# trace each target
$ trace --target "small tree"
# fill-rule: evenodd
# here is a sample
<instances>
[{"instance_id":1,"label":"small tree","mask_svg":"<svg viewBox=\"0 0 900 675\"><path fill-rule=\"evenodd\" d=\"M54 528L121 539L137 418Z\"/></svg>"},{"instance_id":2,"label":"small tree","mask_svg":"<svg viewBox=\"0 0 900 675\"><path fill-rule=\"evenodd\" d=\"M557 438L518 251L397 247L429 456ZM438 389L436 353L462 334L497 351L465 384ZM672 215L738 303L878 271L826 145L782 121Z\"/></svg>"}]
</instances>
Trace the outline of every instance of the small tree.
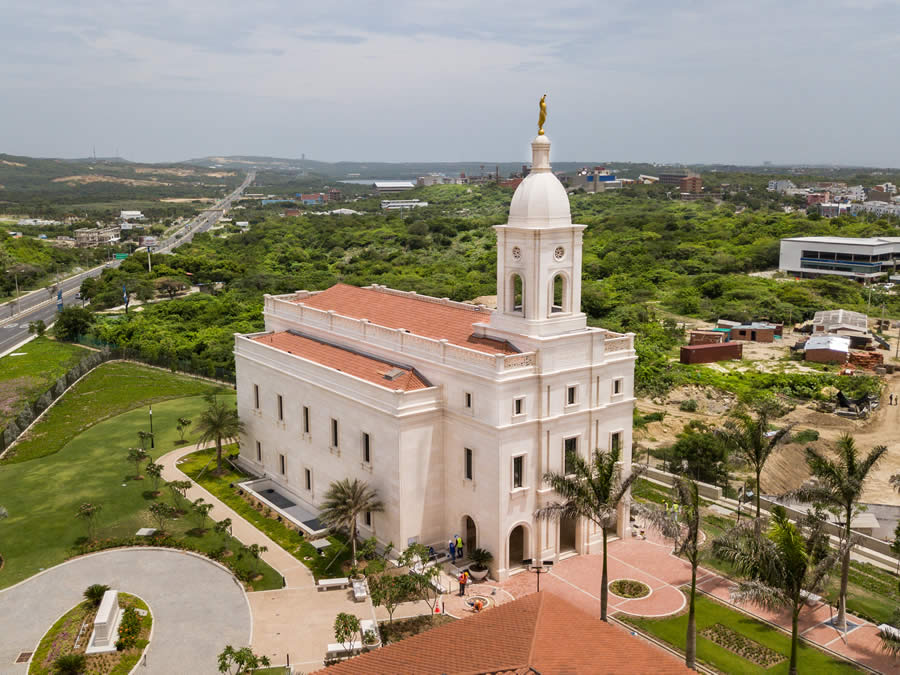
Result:
<instances>
[{"instance_id":1,"label":"small tree","mask_svg":"<svg viewBox=\"0 0 900 675\"><path fill-rule=\"evenodd\" d=\"M440 597L440 593L436 586L440 576L440 568L436 565L428 566L429 556L429 550L424 545L416 543L410 546L401 553L398 562L401 567L407 567L410 571L407 583L409 589L415 598L424 601L431 610L431 619L433 620L435 608Z\"/></svg>"},{"instance_id":2,"label":"small tree","mask_svg":"<svg viewBox=\"0 0 900 675\"><path fill-rule=\"evenodd\" d=\"M188 418L184 417L180 417L176 428L180 435L180 442L183 443L185 442L185 433L190 425L192 424L192 420Z\"/></svg>"},{"instance_id":3,"label":"small tree","mask_svg":"<svg viewBox=\"0 0 900 675\"><path fill-rule=\"evenodd\" d=\"M154 494L159 494L159 486L162 476L163 465L150 461L145 468L146 473L150 476L152 481Z\"/></svg>"},{"instance_id":4,"label":"small tree","mask_svg":"<svg viewBox=\"0 0 900 675\"><path fill-rule=\"evenodd\" d=\"M262 553L267 552L267 548L268 547L254 543L246 547L247 552L249 553L253 560L253 570L258 573L259 569L259 561Z\"/></svg>"},{"instance_id":5,"label":"small tree","mask_svg":"<svg viewBox=\"0 0 900 675\"><path fill-rule=\"evenodd\" d=\"M141 465L149 456L143 448L130 448L127 455L127 461L134 463L135 467L135 480L139 480L142 479L141 472Z\"/></svg>"},{"instance_id":6,"label":"small tree","mask_svg":"<svg viewBox=\"0 0 900 675\"><path fill-rule=\"evenodd\" d=\"M85 672L86 664L86 656L82 653L68 653L58 657L53 661L54 672L60 675L78 675Z\"/></svg>"},{"instance_id":7,"label":"small tree","mask_svg":"<svg viewBox=\"0 0 900 675\"><path fill-rule=\"evenodd\" d=\"M146 450L146 446L147 442L153 438L153 434L147 431L139 430L137 433L139 440L141 449Z\"/></svg>"},{"instance_id":8,"label":"small tree","mask_svg":"<svg viewBox=\"0 0 900 675\"><path fill-rule=\"evenodd\" d=\"M231 645L227 645L218 657L218 668L220 673L225 673L229 675L236 675L240 673L247 673L255 669L270 666L270 661L268 657L255 655L249 647L245 647L240 649L234 649Z\"/></svg>"},{"instance_id":9,"label":"small tree","mask_svg":"<svg viewBox=\"0 0 900 675\"><path fill-rule=\"evenodd\" d=\"M181 503L186 501L186 492L193 484L187 480L177 480L175 481L171 481L166 484L169 488L172 494L173 500L173 506L177 509L181 509Z\"/></svg>"},{"instance_id":10,"label":"small tree","mask_svg":"<svg viewBox=\"0 0 900 675\"><path fill-rule=\"evenodd\" d=\"M91 605L95 607L99 606L105 593L111 588L107 585L99 584L94 584L86 588L83 594L84 597Z\"/></svg>"},{"instance_id":11,"label":"small tree","mask_svg":"<svg viewBox=\"0 0 900 675\"><path fill-rule=\"evenodd\" d=\"M98 503L91 503L87 502L81 504L76 514L77 517L85 521L87 528L87 534L89 541L94 539L96 523L96 517L102 509L102 505Z\"/></svg>"},{"instance_id":12,"label":"small tree","mask_svg":"<svg viewBox=\"0 0 900 675\"><path fill-rule=\"evenodd\" d=\"M87 333L94 320L94 317L90 310L75 306L66 306L56 315L53 330L57 338L66 341L73 341L77 339L79 335L83 335Z\"/></svg>"},{"instance_id":13,"label":"small tree","mask_svg":"<svg viewBox=\"0 0 900 675\"><path fill-rule=\"evenodd\" d=\"M408 600L413 596L415 590L410 580L410 575L397 575L382 574L368 577L368 583L372 601L375 606L383 606L389 615L389 621L392 625L393 614L399 604Z\"/></svg>"},{"instance_id":14,"label":"small tree","mask_svg":"<svg viewBox=\"0 0 900 675\"><path fill-rule=\"evenodd\" d=\"M360 623L357 617L353 615L342 612L336 616L334 624L334 631L335 639L344 646L345 651L349 652L357 635L361 635L361 628Z\"/></svg>"},{"instance_id":15,"label":"small tree","mask_svg":"<svg viewBox=\"0 0 900 675\"><path fill-rule=\"evenodd\" d=\"M28 324L28 330L29 334L35 334L39 337L43 336L46 330L46 326L44 320L37 320Z\"/></svg>"},{"instance_id":16,"label":"small tree","mask_svg":"<svg viewBox=\"0 0 900 675\"><path fill-rule=\"evenodd\" d=\"M215 533L222 537L224 541L232 526L232 522L230 518L226 518L222 520L215 523L214 528Z\"/></svg>"},{"instance_id":17,"label":"small tree","mask_svg":"<svg viewBox=\"0 0 900 675\"><path fill-rule=\"evenodd\" d=\"M205 500L201 497L194 501L192 505L193 514L198 524L198 529L204 530L206 522L213 505L205 502Z\"/></svg>"},{"instance_id":18,"label":"small tree","mask_svg":"<svg viewBox=\"0 0 900 675\"><path fill-rule=\"evenodd\" d=\"M175 508L163 502L155 502L149 506L149 511L152 517L156 522L160 531L165 533L167 523L176 517L177 514Z\"/></svg>"}]
</instances>

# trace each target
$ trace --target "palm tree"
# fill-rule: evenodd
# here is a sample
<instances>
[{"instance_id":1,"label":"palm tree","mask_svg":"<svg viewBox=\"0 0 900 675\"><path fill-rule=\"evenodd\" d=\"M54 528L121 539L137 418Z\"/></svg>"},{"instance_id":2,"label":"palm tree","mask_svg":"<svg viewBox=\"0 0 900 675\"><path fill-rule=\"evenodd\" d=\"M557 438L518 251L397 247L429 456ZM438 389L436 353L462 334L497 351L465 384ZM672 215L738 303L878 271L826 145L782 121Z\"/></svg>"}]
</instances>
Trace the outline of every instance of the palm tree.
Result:
<instances>
[{"instance_id":1,"label":"palm tree","mask_svg":"<svg viewBox=\"0 0 900 675\"><path fill-rule=\"evenodd\" d=\"M700 499L697 483L680 477L675 479L674 487L675 497L680 507L680 514L677 521L674 510L670 512L659 507L659 505L635 504L637 511L646 518L651 526L655 527L665 536L675 541L675 555L684 555L691 564L691 586L686 640L685 663L688 668L694 669L696 657L696 632L695 599L697 571L700 559L699 536L701 529Z\"/></svg>"},{"instance_id":2,"label":"palm tree","mask_svg":"<svg viewBox=\"0 0 900 675\"><path fill-rule=\"evenodd\" d=\"M618 466L619 450L615 448L607 452L594 451L590 462L579 455L573 454L568 459L573 470L568 474L547 472L542 479L563 499L536 510L534 515L538 520L587 519L601 528L603 539L603 551L601 597L601 619L606 622L608 597L607 592L607 539L609 529L615 525L617 507L633 483L643 471L643 467L636 466L630 475L622 479Z\"/></svg>"},{"instance_id":3,"label":"palm tree","mask_svg":"<svg viewBox=\"0 0 900 675\"><path fill-rule=\"evenodd\" d=\"M207 397L208 407L202 412L198 421L197 430L200 435L199 443L216 442L217 464L216 473L220 474L222 470L222 452L223 442L230 442L238 439L245 429L244 423L239 419L236 408L222 401L218 401L214 396Z\"/></svg>"},{"instance_id":4,"label":"palm tree","mask_svg":"<svg viewBox=\"0 0 900 675\"><path fill-rule=\"evenodd\" d=\"M841 514L843 521L843 532L842 539L848 543L841 564L841 581L836 624L840 624L846 633L846 600L852 543L851 538L851 524L856 504L861 497L864 483L871 469L888 452L885 445L875 447L863 458L859 458L859 452L851 435L843 433L837 444L837 460L830 460L811 447L806 448L806 460L812 475L817 481L816 485L802 487L790 493L791 497L821 505Z\"/></svg>"},{"instance_id":5,"label":"palm tree","mask_svg":"<svg viewBox=\"0 0 900 675\"><path fill-rule=\"evenodd\" d=\"M777 445L790 433L791 424L773 432L769 432L769 420L775 410L769 406L760 406L757 411L757 415L755 419L749 414L743 411L735 413L735 419L730 421L722 432L726 443L731 449L739 454L747 463L751 465L755 473L755 488L756 518L760 518L760 502L761 482L760 478L764 465Z\"/></svg>"},{"instance_id":6,"label":"palm tree","mask_svg":"<svg viewBox=\"0 0 900 675\"><path fill-rule=\"evenodd\" d=\"M378 497L377 492L364 481L344 479L339 481L333 481L326 492L320 513L319 518L324 524L333 530L348 528L352 547L352 563L355 568L357 562L357 548L356 544L357 520L360 514L367 512L384 512L384 506Z\"/></svg>"},{"instance_id":7,"label":"palm tree","mask_svg":"<svg viewBox=\"0 0 900 675\"><path fill-rule=\"evenodd\" d=\"M834 553L826 555L817 565L811 553L825 536L821 521L817 520L805 531L790 521L783 506L775 506L772 510L772 518L767 531L761 535L762 525L758 522L748 522L735 527L713 542L713 549L716 556L732 563L747 579L738 583L731 593L732 600L738 602L748 601L768 609L790 608L792 618L792 638L789 673L793 675L797 674L798 617L806 595L820 591L836 558Z\"/></svg>"},{"instance_id":8,"label":"palm tree","mask_svg":"<svg viewBox=\"0 0 900 675\"><path fill-rule=\"evenodd\" d=\"M900 473L892 475L889 479L890 485L894 487L900 493Z\"/></svg>"}]
</instances>

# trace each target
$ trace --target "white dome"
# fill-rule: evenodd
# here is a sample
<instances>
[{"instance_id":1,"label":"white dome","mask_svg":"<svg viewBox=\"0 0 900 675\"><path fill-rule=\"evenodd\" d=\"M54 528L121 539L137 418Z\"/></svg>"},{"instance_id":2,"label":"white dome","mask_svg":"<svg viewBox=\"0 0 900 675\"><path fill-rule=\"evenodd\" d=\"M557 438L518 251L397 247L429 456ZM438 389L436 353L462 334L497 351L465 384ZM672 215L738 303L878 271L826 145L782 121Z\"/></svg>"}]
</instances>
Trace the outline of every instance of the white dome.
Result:
<instances>
[{"instance_id":1,"label":"white dome","mask_svg":"<svg viewBox=\"0 0 900 675\"><path fill-rule=\"evenodd\" d=\"M548 227L572 224L568 195L563 186L550 169L549 158L550 141L545 135L540 135L532 142L533 156L532 170L515 191L510 207L508 225L513 226L536 227Z\"/></svg>"}]
</instances>

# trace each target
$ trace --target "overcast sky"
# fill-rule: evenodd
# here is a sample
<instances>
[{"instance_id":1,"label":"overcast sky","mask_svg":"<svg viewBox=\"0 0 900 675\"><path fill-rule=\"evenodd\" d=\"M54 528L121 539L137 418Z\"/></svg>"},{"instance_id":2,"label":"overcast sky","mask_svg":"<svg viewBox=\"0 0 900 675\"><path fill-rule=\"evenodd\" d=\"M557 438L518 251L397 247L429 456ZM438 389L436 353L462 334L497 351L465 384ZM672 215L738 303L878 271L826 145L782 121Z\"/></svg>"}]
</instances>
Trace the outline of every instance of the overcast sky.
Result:
<instances>
[{"instance_id":1,"label":"overcast sky","mask_svg":"<svg viewBox=\"0 0 900 675\"><path fill-rule=\"evenodd\" d=\"M174 161L206 155L250 154L326 160L409 161L516 161L528 159L527 143L536 131L537 100L548 93L548 130L555 160L757 163L828 163L900 166L900 85L900 1L850 0L589 1L395 0L376 2L257 0L0 0L3 34L0 47L0 152L37 156L77 156L118 154L134 161Z\"/></svg>"}]
</instances>

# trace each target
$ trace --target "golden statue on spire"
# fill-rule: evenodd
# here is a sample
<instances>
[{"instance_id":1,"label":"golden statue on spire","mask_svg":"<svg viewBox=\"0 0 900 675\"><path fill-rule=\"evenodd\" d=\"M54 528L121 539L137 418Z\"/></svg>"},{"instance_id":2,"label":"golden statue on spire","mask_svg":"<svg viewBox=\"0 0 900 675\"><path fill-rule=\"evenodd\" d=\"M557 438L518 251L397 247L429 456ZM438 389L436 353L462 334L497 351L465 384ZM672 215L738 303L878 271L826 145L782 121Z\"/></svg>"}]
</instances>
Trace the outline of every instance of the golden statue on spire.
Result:
<instances>
[{"instance_id":1,"label":"golden statue on spire","mask_svg":"<svg viewBox=\"0 0 900 675\"><path fill-rule=\"evenodd\" d=\"M547 114L546 97L545 93L540 100L539 106L540 106L539 120L538 124L539 128L538 135L544 135L544 131L543 126L546 120Z\"/></svg>"}]
</instances>

